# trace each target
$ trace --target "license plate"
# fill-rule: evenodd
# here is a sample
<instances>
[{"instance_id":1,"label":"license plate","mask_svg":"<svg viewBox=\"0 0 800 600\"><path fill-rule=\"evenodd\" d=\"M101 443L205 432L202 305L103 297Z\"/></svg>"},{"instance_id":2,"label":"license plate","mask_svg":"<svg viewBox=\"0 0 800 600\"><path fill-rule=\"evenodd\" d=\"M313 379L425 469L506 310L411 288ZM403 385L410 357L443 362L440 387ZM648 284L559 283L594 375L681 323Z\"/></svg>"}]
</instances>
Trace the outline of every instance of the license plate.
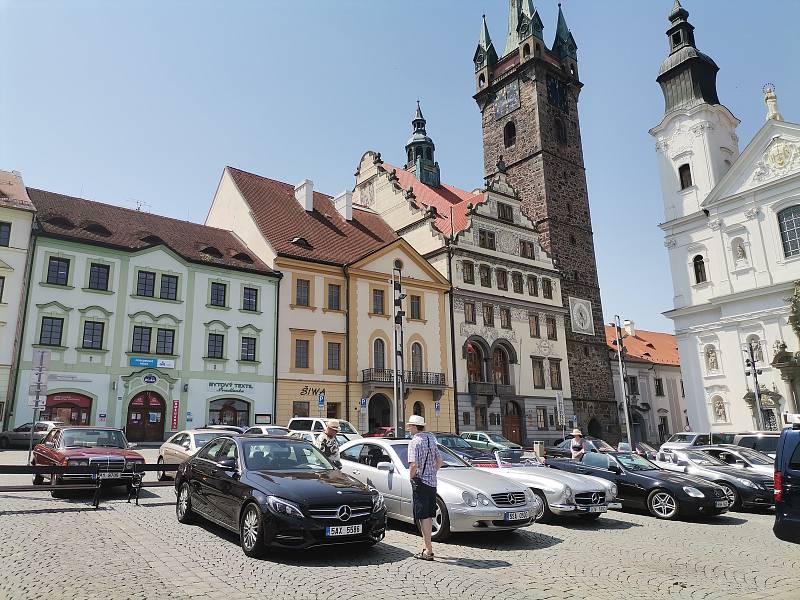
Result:
<instances>
[{"instance_id":1,"label":"license plate","mask_svg":"<svg viewBox=\"0 0 800 600\"><path fill-rule=\"evenodd\" d=\"M519 511L517 512L505 512L505 521L527 520L529 517L529 511Z\"/></svg>"},{"instance_id":2,"label":"license plate","mask_svg":"<svg viewBox=\"0 0 800 600\"><path fill-rule=\"evenodd\" d=\"M717 500L714 505L718 508L727 508L729 504L728 505L728 501L724 500Z\"/></svg>"},{"instance_id":3,"label":"license plate","mask_svg":"<svg viewBox=\"0 0 800 600\"><path fill-rule=\"evenodd\" d=\"M605 506L590 506L588 510L588 512L593 513L603 513L607 511L607 507Z\"/></svg>"},{"instance_id":4,"label":"license plate","mask_svg":"<svg viewBox=\"0 0 800 600\"><path fill-rule=\"evenodd\" d=\"M362 524L355 525L339 526L326 527L326 536L341 536L361 534L362 532Z\"/></svg>"},{"instance_id":5,"label":"license plate","mask_svg":"<svg viewBox=\"0 0 800 600\"><path fill-rule=\"evenodd\" d=\"M98 475L100 479L117 479L121 478L121 473L117 472L99 472Z\"/></svg>"}]
</instances>

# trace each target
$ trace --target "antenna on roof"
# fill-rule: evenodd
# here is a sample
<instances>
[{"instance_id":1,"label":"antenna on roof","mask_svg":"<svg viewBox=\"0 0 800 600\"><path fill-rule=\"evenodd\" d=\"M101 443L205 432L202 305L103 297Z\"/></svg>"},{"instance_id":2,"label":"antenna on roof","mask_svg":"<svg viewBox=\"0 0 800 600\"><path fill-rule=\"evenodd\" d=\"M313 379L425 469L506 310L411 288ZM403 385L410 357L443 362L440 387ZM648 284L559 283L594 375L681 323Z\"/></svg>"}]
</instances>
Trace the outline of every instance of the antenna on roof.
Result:
<instances>
[{"instance_id":1,"label":"antenna on roof","mask_svg":"<svg viewBox=\"0 0 800 600\"><path fill-rule=\"evenodd\" d=\"M137 211L142 212L144 208L144 212L150 212L152 207L150 203L137 199L133 199L135 203Z\"/></svg>"}]
</instances>

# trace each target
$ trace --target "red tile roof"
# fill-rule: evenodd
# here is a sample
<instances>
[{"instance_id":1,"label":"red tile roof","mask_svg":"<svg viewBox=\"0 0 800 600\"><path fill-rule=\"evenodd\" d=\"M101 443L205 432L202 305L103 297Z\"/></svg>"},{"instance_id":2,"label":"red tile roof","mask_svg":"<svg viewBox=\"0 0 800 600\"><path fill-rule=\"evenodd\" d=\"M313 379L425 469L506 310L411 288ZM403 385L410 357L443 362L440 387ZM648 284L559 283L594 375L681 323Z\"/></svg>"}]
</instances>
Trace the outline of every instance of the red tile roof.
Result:
<instances>
[{"instance_id":1,"label":"red tile roof","mask_svg":"<svg viewBox=\"0 0 800 600\"><path fill-rule=\"evenodd\" d=\"M381 166L390 173L394 170L398 179L397 184L406 190L411 186L416 197L416 203L426 208L431 206L435 208L438 216L435 221L435 228L446 236L450 236L451 232L457 234L468 228L470 222L467 210L467 204L477 205L486 201L486 194L482 192L470 192L445 184L437 188L431 187L418 180L413 173L384 162ZM451 208L453 217L451 224Z\"/></svg>"},{"instance_id":2,"label":"red tile roof","mask_svg":"<svg viewBox=\"0 0 800 600\"><path fill-rule=\"evenodd\" d=\"M43 234L64 239L136 252L161 243L189 262L263 274L275 273L269 267L249 251L242 241L230 231L84 199L31 188L27 188L29 196L38 211L37 222Z\"/></svg>"},{"instance_id":3,"label":"red tile roof","mask_svg":"<svg viewBox=\"0 0 800 600\"><path fill-rule=\"evenodd\" d=\"M348 221L335 209L331 196L314 191L313 196L313 212L306 212L295 198L293 185L267 178L231 167L227 167L236 185L252 211L259 228L275 251L281 256L339 265L349 264L397 239L397 235L381 217L372 211L354 206L352 221ZM303 238L309 245L292 242L297 238Z\"/></svg>"},{"instance_id":4,"label":"red tile roof","mask_svg":"<svg viewBox=\"0 0 800 600\"><path fill-rule=\"evenodd\" d=\"M624 357L626 361L675 366L679 366L680 362L676 339L673 334L640 330L636 329L635 336L628 335L623 327L622 332L623 338L622 343L626 350ZM615 327L606 325L605 330L607 345L616 358Z\"/></svg>"}]
</instances>

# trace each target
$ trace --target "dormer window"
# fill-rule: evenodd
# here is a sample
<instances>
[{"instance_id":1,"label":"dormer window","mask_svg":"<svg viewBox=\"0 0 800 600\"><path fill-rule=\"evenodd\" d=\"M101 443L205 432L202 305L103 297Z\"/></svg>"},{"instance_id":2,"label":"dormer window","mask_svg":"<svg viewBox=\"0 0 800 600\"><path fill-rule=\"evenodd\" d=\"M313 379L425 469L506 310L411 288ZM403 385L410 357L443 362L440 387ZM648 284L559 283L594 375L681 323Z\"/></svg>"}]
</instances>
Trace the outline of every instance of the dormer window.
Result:
<instances>
[{"instance_id":1,"label":"dormer window","mask_svg":"<svg viewBox=\"0 0 800 600\"><path fill-rule=\"evenodd\" d=\"M159 237L155 235L148 235L139 239L146 244L150 245L154 245L163 244L163 240Z\"/></svg>"},{"instance_id":2,"label":"dormer window","mask_svg":"<svg viewBox=\"0 0 800 600\"><path fill-rule=\"evenodd\" d=\"M693 185L691 170L691 166L687 163L680 166L678 170L679 177L680 181L681 190L687 189Z\"/></svg>"},{"instance_id":3,"label":"dormer window","mask_svg":"<svg viewBox=\"0 0 800 600\"><path fill-rule=\"evenodd\" d=\"M45 221L49 224L62 229L69 230L74 229L75 225L71 221L65 217L60 216L56 216L48 219Z\"/></svg>"},{"instance_id":4,"label":"dormer window","mask_svg":"<svg viewBox=\"0 0 800 600\"><path fill-rule=\"evenodd\" d=\"M301 237L294 237L291 241L291 243L307 249L312 249L311 245L305 238Z\"/></svg>"},{"instance_id":5,"label":"dormer window","mask_svg":"<svg viewBox=\"0 0 800 600\"><path fill-rule=\"evenodd\" d=\"M216 248L212 246L207 246L201 250L202 253L210 257L218 259L224 258L223 257L222 253Z\"/></svg>"},{"instance_id":6,"label":"dormer window","mask_svg":"<svg viewBox=\"0 0 800 600\"><path fill-rule=\"evenodd\" d=\"M239 252L234 255L233 256L234 259L238 261L246 263L251 264L253 263L253 259L247 254L243 252Z\"/></svg>"},{"instance_id":7,"label":"dormer window","mask_svg":"<svg viewBox=\"0 0 800 600\"><path fill-rule=\"evenodd\" d=\"M102 225L97 223L91 223L84 228L87 232L103 237L110 237L112 234L112 232Z\"/></svg>"}]
</instances>

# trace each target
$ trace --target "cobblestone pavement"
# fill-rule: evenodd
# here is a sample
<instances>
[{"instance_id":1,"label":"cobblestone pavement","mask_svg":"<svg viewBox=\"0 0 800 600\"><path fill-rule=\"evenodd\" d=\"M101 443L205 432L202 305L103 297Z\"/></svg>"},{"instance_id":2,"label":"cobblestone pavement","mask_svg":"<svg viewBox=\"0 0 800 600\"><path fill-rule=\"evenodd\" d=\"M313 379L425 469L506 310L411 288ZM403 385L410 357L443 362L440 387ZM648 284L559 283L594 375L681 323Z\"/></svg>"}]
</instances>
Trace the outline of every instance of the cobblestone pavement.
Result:
<instances>
[{"instance_id":1,"label":"cobblestone pavement","mask_svg":"<svg viewBox=\"0 0 800 600\"><path fill-rule=\"evenodd\" d=\"M138 598L150 600L157 598L311 598L426 598L471 600L519 598L679 598L800 599L800 553L796 547L776 540L771 531L773 516L768 513L731 513L704 521L661 522L643 514L612 512L591 525L566 521L556 525L536 525L512 534L454 535L451 543L435 545L437 560L431 563L414 560L410 555L421 547L421 540L410 527L392 522L385 541L369 550L321 549L298 553L282 553L263 560L248 559L240 549L237 537L212 524L185 526L176 523L172 488L157 488L144 492L140 507L127 503L124 496L112 494L94 511L85 496L53 499L43 492L0 494L0 598ZM24 461L24 453L2 452L1 464ZM0 484L11 483L6 476Z\"/></svg>"}]
</instances>

